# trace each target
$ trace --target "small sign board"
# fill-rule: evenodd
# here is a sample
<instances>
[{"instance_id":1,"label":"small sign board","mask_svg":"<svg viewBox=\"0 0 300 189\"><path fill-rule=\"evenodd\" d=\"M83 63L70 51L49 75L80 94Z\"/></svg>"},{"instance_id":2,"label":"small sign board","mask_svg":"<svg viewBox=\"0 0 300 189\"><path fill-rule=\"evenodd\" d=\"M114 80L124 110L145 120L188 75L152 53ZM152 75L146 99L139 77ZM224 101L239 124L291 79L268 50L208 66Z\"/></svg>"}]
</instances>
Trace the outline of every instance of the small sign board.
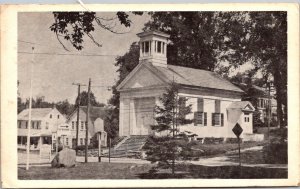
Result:
<instances>
[{"instance_id":1,"label":"small sign board","mask_svg":"<svg viewBox=\"0 0 300 189\"><path fill-rule=\"evenodd\" d=\"M243 130L239 123L236 123L236 124L232 130L235 135L239 138L239 137L243 131Z\"/></svg>"},{"instance_id":2,"label":"small sign board","mask_svg":"<svg viewBox=\"0 0 300 189\"><path fill-rule=\"evenodd\" d=\"M94 123L94 132L96 133L104 131L104 122L101 118L97 118Z\"/></svg>"}]
</instances>

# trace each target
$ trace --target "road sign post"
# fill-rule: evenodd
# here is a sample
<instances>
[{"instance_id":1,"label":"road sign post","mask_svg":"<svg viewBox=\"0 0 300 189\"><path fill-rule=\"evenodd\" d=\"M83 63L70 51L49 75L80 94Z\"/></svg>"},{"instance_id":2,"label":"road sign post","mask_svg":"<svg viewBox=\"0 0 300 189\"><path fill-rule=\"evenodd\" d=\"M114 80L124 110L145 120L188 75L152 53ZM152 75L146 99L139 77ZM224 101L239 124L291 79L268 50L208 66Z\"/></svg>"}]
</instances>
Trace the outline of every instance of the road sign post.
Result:
<instances>
[{"instance_id":1,"label":"road sign post","mask_svg":"<svg viewBox=\"0 0 300 189\"><path fill-rule=\"evenodd\" d=\"M236 123L236 124L232 130L233 132L237 137L238 141L238 145L239 159L239 165L241 168L241 164L240 149L240 136L243 131L243 130L239 123Z\"/></svg>"},{"instance_id":2,"label":"road sign post","mask_svg":"<svg viewBox=\"0 0 300 189\"><path fill-rule=\"evenodd\" d=\"M99 132L97 133L98 139L98 162L101 162L101 132Z\"/></svg>"}]
</instances>

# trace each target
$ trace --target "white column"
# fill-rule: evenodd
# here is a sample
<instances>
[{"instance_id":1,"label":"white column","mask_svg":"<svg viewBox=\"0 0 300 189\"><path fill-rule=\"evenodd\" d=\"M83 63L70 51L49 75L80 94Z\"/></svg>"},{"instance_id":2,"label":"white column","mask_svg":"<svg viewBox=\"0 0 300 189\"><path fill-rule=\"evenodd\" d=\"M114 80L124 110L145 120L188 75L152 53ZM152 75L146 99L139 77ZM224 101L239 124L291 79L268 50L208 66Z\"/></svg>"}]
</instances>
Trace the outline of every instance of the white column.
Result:
<instances>
[{"instance_id":1,"label":"white column","mask_svg":"<svg viewBox=\"0 0 300 189\"><path fill-rule=\"evenodd\" d=\"M164 43L164 53L165 57L167 53L167 45L168 44Z\"/></svg>"},{"instance_id":2,"label":"white column","mask_svg":"<svg viewBox=\"0 0 300 189\"><path fill-rule=\"evenodd\" d=\"M134 98L130 99L130 123L129 127L130 131L130 135L131 135L135 134L136 126L136 117L134 103L134 99L132 99Z\"/></svg>"},{"instance_id":3,"label":"white column","mask_svg":"<svg viewBox=\"0 0 300 189\"><path fill-rule=\"evenodd\" d=\"M124 112L124 104L123 100L125 99L121 98L120 99L120 108L119 112L120 110L119 115L119 136L124 136L123 130L124 124L123 126Z\"/></svg>"},{"instance_id":4,"label":"white column","mask_svg":"<svg viewBox=\"0 0 300 189\"><path fill-rule=\"evenodd\" d=\"M139 43L140 49L140 56L142 56L142 42Z\"/></svg>"}]
</instances>

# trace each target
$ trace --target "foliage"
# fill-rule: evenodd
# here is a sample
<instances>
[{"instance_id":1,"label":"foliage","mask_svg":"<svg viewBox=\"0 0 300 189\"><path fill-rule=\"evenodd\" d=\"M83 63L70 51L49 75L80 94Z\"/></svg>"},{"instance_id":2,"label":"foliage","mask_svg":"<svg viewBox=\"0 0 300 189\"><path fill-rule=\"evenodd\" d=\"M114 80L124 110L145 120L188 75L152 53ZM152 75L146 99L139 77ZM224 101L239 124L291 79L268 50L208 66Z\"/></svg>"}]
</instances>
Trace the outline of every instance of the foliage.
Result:
<instances>
[{"instance_id":1,"label":"foliage","mask_svg":"<svg viewBox=\"0 0 300 189\"><path fill-rule=\"evenodd\" d=\"M145 25L145 30L159 30L164 32L170 34L170 39L172 43L168 45L167 54L168 64L177 65L194 68L208 70L213 71L215 67L217 62L216 53L218 41L219 41L215 26L216 26L216 19L214 19L214 12L151 12L150 14L152 19L147 23Z\"/></svg>"},{"instance_id":2,"label":"foliage","mask_svg":"<svg viewBox=\"0 0 300 189\"><path fill-rule=\"evenodd\" d=\"M77 96L75 103L76 106L79 102L79 98L80 100L80 106L87 106L88 102L88 93L85 91L83 91L81 92L79 97ZM90 105L92 106L101 107L102 107L106 104L100 103L96 100L95 94L94 96L93 92L90 92Z\"/></svg>"},{"instance_id":3,"label":"foliage","mask_svg":"<svg viewBox=\"0 0 300 189\"><path fill-rule=\"evenodd\" d=\"M109 101L108 103L116 107L112 110L108 110L108 118L106 119L110 124L113 129L112 130L112 136L117 136L117 130L119 122L119 106L120 100L119 102L120 95L116 88L126 77L138 64L139 62L139 45L136 43L132 43L130 47L129 51L122 56L117 57L116 60L115 66L119 67L118 68L117 72L119 73L119 78L115 85L112 87L112 91L113 95Z\"/></svg>"},{"instance_id":4,"label":"foliage","mask_svg":"<svg viewBox=\"0 0 300 189\"><path fill-rule=\"evenodd\" d=\"M146 25L145 29L156 29L168 33L172 42L168 47L168 64L181 65L188 67L212 70L219 67L223 73L228 71L232 68L237 68L245 63L249 62L255 67L248 71L253 75L258 72L262 73L264 85L268 81L273 80L276 91L276 98L278 106L277 111L278 119L282 127L283 119L282 104L287 105L287 17L286 12L275 12L269 11L267 12L154 12L150 13L152 18ZM263 84L259 81L260 86Z\"/></svg>"},{"instance_id":5,"label":"foliage","mask_svg":"<svg viewBox=\"0 0 300 189\"><path fill-rule=\"evenodd\" d=\"M185 115L191 112L191 105L187 106L185 104L186 99L179 98L178 91L179 90L178 86L175 82L171 82L165 92L159 100L161 105L157 105L154 110L155 116L154 118L156 123L150 127L155 131L155 136L151 137L150 142L149 141L145 147L147 157L145 158L153 163L156 162L157 164L157 168L162 168L164 169L171 168L173 175L175 172L175 160L185 160L190 159L191 147L188 143L187 136L186 138L183 134L181 138L177 135L178 131L177 125L187 124L191 122L191 120L185 119Z\"/></svg>"},{"instance_id":6,"label":"foliage","mask_svg":"<svg viewBox=\"0 0 300 189\"><path fill-rule=\"evenodd\" d=\"M72 103L71 105L67 99L66 100L57 102L55 105L59 112L67 116L68 115L70 115L74 110L75 107Z\"/></svg>"},{"instance_id":7,"label":"foliage","mask_svg":"<svg viewBox=\"0 0 300 189\"><path fill-rule=\"evenodd\" d=\"M55 22L50 26L50 30L54 32L57 38L62 45L66 49L61 40L62 37L65 40L70 42L77 50L83 50L83 36L85 35L89 37L97 46L101 46L101 44L97 42L94 38L92 34L95 29L95 25L96 25L105 30L109 31L113 33L120 34L120 33L114 30L115 24L115 19L118 19L121 25L123 25L126 27L131 27L131 21L129 18L129 14L125 12L116 12L116 18L104 18L100 17L94 12L53 12ZM144 12L132 12L133 14L138 15L142 15Z\"/></svg>"},{"instance_id":8,"label":"foliage","mask_svg":"<svg viewBox=\"0 0 300 189\"><path fill-rule=\"evenodd\" d=\"M285 128L278 128L280 129L275 129L270 131L271 136L273 136L271 142L263 148L263 156L266 163L277 164L287 164L288 162L288 153L287 134L287 129Z\"/></svg>"},{"instance_id":9,"label":"foliage","mask_svg":"<svg viewBox=\"0 0 300 189\"><path fill-rule=\"evenodd\" d=\"M281 141L282 142L276 141L274 141L264 147L263 150L263 155L265 162L265 163L276 164L287 164L288 160L288 155L287 142Z\"/></svg>"},{"instance_id":10,"label":"foliage","mask_svg":"<svg viewBox=\"0 0 300 189\"><path fill-rule=\"evenodd\" d=\"M114 140L118 135L119 126L119 122L118 115L116 117L116 112L117 112L115 107L110 107L108 105L105 109L104 128L106 132L107 130L108 137L108 141L110 137L111 140Z\"/></svg>"},{"instance_id":11,"label":"foliage","mask_svg":"<svg viewBox=\"0 0 300 189\"><path fill-rule=\"evenodd\" d=\"M38 96L38 97L32 99L32 108L51 108L55 107L55 103L53 102L51 103L44 100L46 99L42 96ZM25 109L29 107L29 99L26 99L26 100L24 103L20 97L18 97L18 113L19 113Z\"/></svg>"},{"instance_id":12,"label":"foliage","mask_svg":"<svg viewBox=\"0 0 300 189\"><path fill-rule=\"evenodd\" d=\"M260 118L261 114L258 110L255 110L253 113L253 128L255 129L259 127L263 127L264 125L264 124Z\"/></svg>"}]
</instances>

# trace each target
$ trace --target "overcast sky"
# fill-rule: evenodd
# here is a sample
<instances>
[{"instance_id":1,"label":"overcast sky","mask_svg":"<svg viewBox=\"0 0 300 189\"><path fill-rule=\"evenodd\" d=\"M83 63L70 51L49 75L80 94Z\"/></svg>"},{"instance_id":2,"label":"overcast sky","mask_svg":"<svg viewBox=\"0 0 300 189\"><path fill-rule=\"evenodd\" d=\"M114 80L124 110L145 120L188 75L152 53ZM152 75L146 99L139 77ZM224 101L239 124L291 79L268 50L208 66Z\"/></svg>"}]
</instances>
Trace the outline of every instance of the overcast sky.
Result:
<instances>
[{"instance_id":1,"label":"overcast sky","mask_svg":"<svg viewBox=\"0 0 300 189\"><path fill-rule=\"evenodd\" d=\"M22 99L29 98L30 78L30 62L32 58L32 54L26 54L23 52L30 52L33 45L36 53L48 53L46 54L35 54L34 59L33 90L33 97L40 96L45 96L45 100L51 102L55 102L67 99L73 104L77 95L77 87L72 85L73 82L87 84L90 77L92 80L92 85L101 85L110 86L114 84L117 78L116 68L114 65L116 55L123 55L129 48L131 43L138 40L137 33L141 32L144 24L149 19L149 15L139 16L131 15L132 25L129 30L123 27L117 26L116 31L126 31L126 33L120 35L111 33L96 26L96 30L93 34L96 41L102 44L102 47L98 47L89 39L85 37L84 44L84 50L78 51L71 47L68 42L63 41L68 47L69 52L63 49L62 45L58 41L54 33L49 28L54 21L52 13L19 13L18 18L18 68L19 92ZM92 88L92 91L95 95L98 101L106 103L111 96L111 91L108 91L104 88ZM90 54L105 55L107 56L85 56L57 55L59 54L70 54L85 55ZM105 17L111 17L116 14L110 13L96 13L100 16ZM87 90L86 86L83 90Z\"/></svg>"}]
</instances>

